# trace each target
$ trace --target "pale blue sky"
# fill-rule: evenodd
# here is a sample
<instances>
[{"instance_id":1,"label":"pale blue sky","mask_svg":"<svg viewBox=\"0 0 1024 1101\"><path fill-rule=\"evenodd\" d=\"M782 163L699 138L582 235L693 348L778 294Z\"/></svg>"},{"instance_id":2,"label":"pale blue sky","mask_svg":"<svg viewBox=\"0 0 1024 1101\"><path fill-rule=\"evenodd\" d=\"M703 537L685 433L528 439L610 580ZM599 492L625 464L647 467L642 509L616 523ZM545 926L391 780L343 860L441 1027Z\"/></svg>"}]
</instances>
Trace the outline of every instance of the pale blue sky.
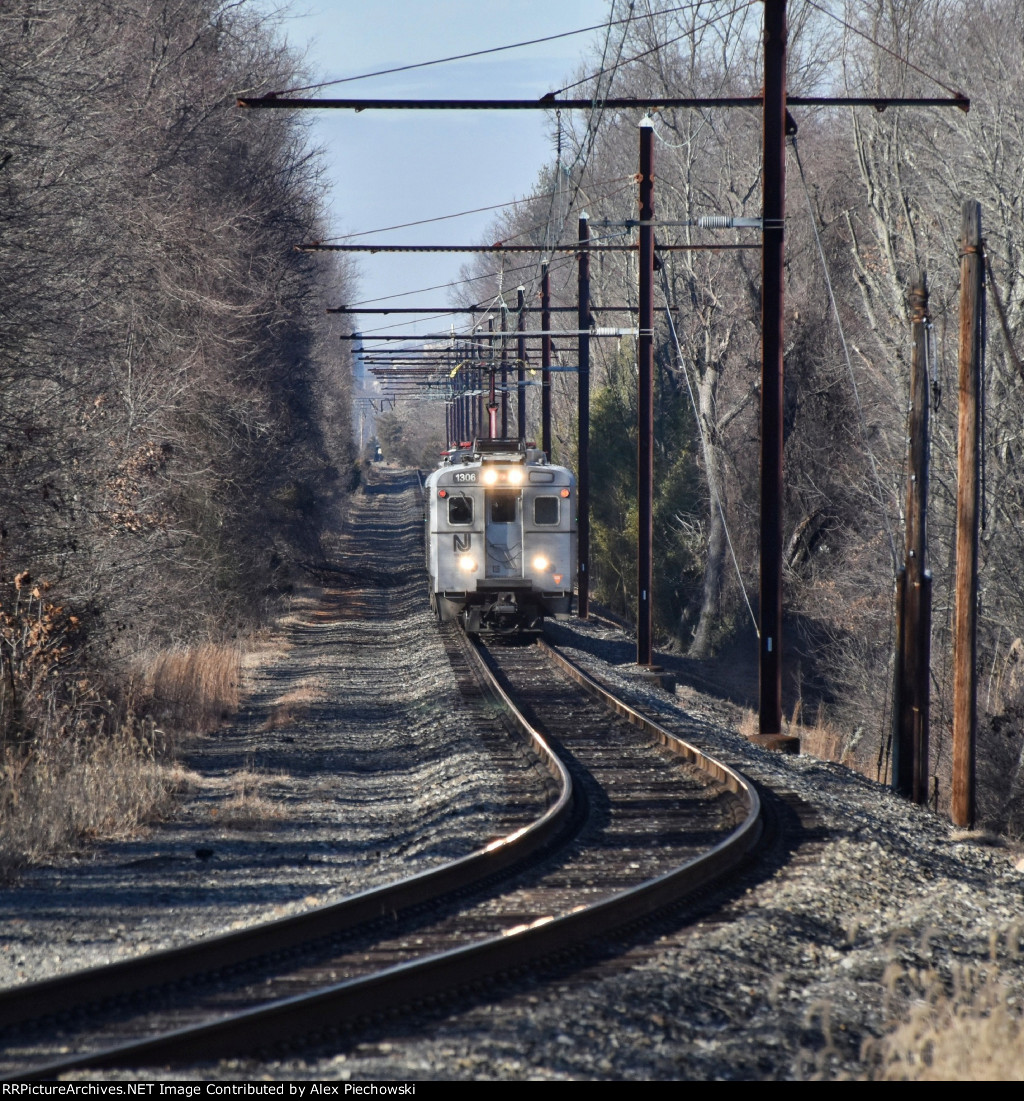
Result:
<instances>
[{"instance_id":1,"label":"pale blue sky","mask_svg":"<svg viewBox=\"0 0 1024 1101\"><path fill-rule=\"evenodd\" d=\"M548 123L543 112L390 112L311 111L315 140L328 150L332 234L352 233L509 201L527 195L542 165L554 156ZM325 80L533 39L603 22L608 17L609 0L517 0L513 3L478 0L294 0L280 25L292 46L305 50L310 69ZM306 94L346 97L533 98L562 87L601 38L599 31L511 51L391 76L353 82ZM359 297L364 300L454 281L467 257L440 254L359 256ZM478 243L494 214L482 214L386 234L374 239L396 243ZM396 305L444 304L449 292L437 290L394 301ZM259 7L270 8L273 0L259 0Z\"/></svg>"}]
</instances>

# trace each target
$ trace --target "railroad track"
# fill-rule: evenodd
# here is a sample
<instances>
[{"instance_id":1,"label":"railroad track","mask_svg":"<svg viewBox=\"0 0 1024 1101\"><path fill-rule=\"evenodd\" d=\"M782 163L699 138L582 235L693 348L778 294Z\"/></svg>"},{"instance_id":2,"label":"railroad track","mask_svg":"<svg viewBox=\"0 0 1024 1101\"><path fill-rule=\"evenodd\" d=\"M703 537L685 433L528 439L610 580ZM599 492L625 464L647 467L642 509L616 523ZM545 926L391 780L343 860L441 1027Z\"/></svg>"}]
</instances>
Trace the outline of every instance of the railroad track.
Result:
<instances>
[{"instance_id":1,"label":"railroad track","mask_svg":"<svg viewBox=\"0 0 1024 1101\"><path fill-rule=\"evenodd\" d=\"M540 818L472 856L331 906L193 946L0 993L0 1019L5 1035L4 1072L12 1077L47 1077L86 1067L178 1065L321 1042L382 1015L408 1011L445 993L464 993L653 915L743 860L760 833L758 798L743 779L619 705L620 717L569 681L537 646L476 652L452 636L447 644L490 676L489 692L507 697L515 682L521 750L545 763L551 802ZM83 1053L52 1058L70 1047Z\"/></svg>"},{"instance_id":2,"label":"railroad track","mask_svg":"<svg viewBox=\"0 0 1024 1101\"><path fill-rule=\"evenodd\" d=\"M13 1078L48 1077L83 1068L183 1065L247 1054L273 1056L333 1039L385 1016L412 1012L440 997L461 997L546 960L557 960L602 936L648 919L742 862L759 841L761 826L758 795L744 779L610 698L599 702L600 689L548 648L538 647L474 648L452 629L444 637L458 690L474 705L491 740L503 740L520 782L532 776L534 812L515 823L509 833L470 856L317 910L155 955L0 992L1 1073Z\"/></svg>"}]
</instances>

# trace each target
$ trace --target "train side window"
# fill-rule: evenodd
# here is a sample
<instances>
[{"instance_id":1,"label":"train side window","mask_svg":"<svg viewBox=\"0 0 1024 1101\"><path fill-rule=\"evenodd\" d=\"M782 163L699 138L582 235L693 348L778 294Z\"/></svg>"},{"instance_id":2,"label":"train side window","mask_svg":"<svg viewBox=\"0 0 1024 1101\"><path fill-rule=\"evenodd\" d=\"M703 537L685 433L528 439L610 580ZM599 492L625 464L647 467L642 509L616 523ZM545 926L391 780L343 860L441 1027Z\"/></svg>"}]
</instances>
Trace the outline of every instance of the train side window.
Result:
<instances>
[{"instance_id":1,"label":"train side window","mask_svg":"<svg viewBox=\"0 0 1024 1101\"><path fill-rule=\"evenodd\" d=\"M534 522L538 525L557 525L559 521L559 497L539 496L534 500Z\"/></svg>"},{"instance_id":2,"label":"train side window","mask_svg":"<svg viewBox=\"0 0 1024 1101\"><path fill-rule=\"evenodd\" d=\"M464 525L472 523L473 517L473 503L472 498L462 495L454 496L448 497L448 522L453 525Z\"/></svg>"},{"instance_id":3,"label":"train side window","mask_svg":"<svg viewBox=\"0 0 1024 1101\"><path fill-rule=\"evenodd\" d=\"M509 493L498 493L490 496L490 519L492 523L514 523L517 515L517 505L518 495Z\"/></svg>"}]
</instances>

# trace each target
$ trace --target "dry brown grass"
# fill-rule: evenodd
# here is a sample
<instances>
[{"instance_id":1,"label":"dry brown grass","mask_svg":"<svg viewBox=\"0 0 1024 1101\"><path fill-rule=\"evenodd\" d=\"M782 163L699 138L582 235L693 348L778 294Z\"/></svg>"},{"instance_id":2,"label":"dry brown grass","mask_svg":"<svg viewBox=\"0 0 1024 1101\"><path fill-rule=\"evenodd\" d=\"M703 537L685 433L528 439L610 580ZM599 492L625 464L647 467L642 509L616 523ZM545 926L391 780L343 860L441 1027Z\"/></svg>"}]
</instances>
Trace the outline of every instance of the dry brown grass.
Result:
<instances>
[{"instance_id":1,"label":"dry brown grass","mask_svg":"<svg viewBox=\"0 0 1024 1101\"><path fill-rule=\"evenodd\" d=\"M239 707L241 678L241 648L236 645L205 643L197 646L172 648L161 651L147 663L141 672L144 693L150 698L153 711L162 726L174 728L181 732L208 732L216 728Z\"/></svg>"},{"instance_id":2,"label":"dry brown grass","mask_svg":"<svg viewBox=\"0 0 1024 1101\"><path fill-rule=\"evenodd\" d=\"M876 770L874 755L868 748L858 732L843 729L831 723L823 706L818 707L813 724L805 725L803 719L802 702L798 700L790 718L783 715L783 733L800 738L800 752L823 760L841 763L865 775L874 777ZM758 733L758 713L746 708L737 726L738 732L748 738Z\"/></svg>"},{"instance_id":3,"label":"dry brown grass","mask_svg":"<svg viewBox=\"0 0 1024 1101\"><path fill-rule=\"evenodd\" d=\"M309 715L310 705L323 698L311 684L302 684L297 687L279 696L270 706L267 717L263 725L264 730L280 730L303 720Z\"/></svg>"},{"instance_id":4,"label":"dry brown grass","mask_svg":"<svg viewBox=\"0 0 1024 1101\"><path fill-rule=\"evenodd\" d=\"M979 966L962 966L954 972L951 992L934 971L907 972L894 963L887 969L885 981L891 1004L904 1004L888 1034L865 1045L865 1056L873 1068L873 1080L920 1081L1024 1081L1024 1019L1018 987L994 960L997 937L993 936L993 962ZM1013 957L1018 954L1020 930L1014 927L1006 933L1006 946ZM907 992L912 996L908 1004L904 999Z\"/></svg>"},{"instance_id":5,"label":"dry brown grass","mask_svg":"<svg viewBox=\"0 0 1024 1101\"><path fill-rule=\"evenodd\" d=\"M250 830L261 829L269 822L282 817L283 811L264 791L265 787L281 778L246 769L234 774L231 780L232 793L219 807L218 819L223 827L236 830Z\"/></svg>"},{"instance_id":6,"label":"dry brown grass","mask_svg":"<svg viewBox=\"0 0 1024 1101\"><path fill-rule=\"evenodd\" d=\"M746 738L750 738L758 734L759 730L759 726L758 715L756 711L749 709L745 709L737 725L737 731Z\"/></svg>"},{"instance_id":7,"label":"dry brown grass","mask_svg":"<svg viewBox=\"0 0 1024 1101\"><path fill-rule=\"evenodd\" d=\"M855 768L851 744L851 737L849 733L831 724L827 719L824 708L820 706L814 724L808 726L799 721L799 716L790 724L790 732L798 735L801 739L801 750L824 760L837 761Z\"/></svg>"},{"instance_id":8,"label":"dry brown grass","mask_svg":"<svg viewBox=\"0 0 1024 1101\"><path fill-rule=\"evenodd\" d=\"M0 746L0 876L66 850L86 839L128 837L163 811L179 780L173 749L181 737L216 729L240 705L240 647L208 643L189 648L179 647L163 651L139 665L123 700L116 704L91 691L86 701L60 702L61 685L55 679L48 700L41 700L23 737ZM238 815L255 820L258 812L242 798Z\"/></svg>"},{"instance_id":9,"label":"dry brown grass","mask_svg":"<svg viewBox=\"0 0 1024 1101\"><path fill-rule=\"evenodd\" d=\"M140 727L121 726L110 734L100 730L87 739L72 739L44 732L29 749L8 747L0 758L0 876L7 877L17 868L53 855L86 839L130 836L162 809L175 785L173 772L160 763L157 745L159 739L150 723Z\"/></svg>"}]
</instances>

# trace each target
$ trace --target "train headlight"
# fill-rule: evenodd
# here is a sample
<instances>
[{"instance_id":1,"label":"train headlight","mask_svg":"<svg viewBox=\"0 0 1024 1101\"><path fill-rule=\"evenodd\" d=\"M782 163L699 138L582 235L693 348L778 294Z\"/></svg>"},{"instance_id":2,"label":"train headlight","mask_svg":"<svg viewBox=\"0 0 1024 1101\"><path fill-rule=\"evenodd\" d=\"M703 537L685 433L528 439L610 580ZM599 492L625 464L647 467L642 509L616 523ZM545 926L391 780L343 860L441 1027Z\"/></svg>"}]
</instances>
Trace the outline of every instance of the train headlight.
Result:
<instances>
[{"instance_id":1,"label":"train headlight","mask_svg":"<svg viewBox=\"0 0 1024 1101\"><path fill-rule=\"evenodd\" d=\"M477 568L477 565L474 559L469 555L464 555L459 558L458 563L459 569L465 572L475 572Z\"/></svg>"},{"instance_id":2,"label":"train headlight","mask_svg":"<svg viewBox=\"0 0 1024 1101\"><path fill-rule=\"evenodd\" d=\"M523 482L523 471L521 467L513 467L508 470L507 478L509 485L521 485Z\"/></svg>"},{"instance_id":3,"label":"train headlight","mask_svg":"<svg viewBox=\"0 0 1024 1101\"><path fill-rule=\"evenodd\" d=\"M485 485L494 485L498 480L498 474L497 470L493 468L488 468L483 471L482 479Z\"/></svg>"},{"instance_id":4,"label":"train headlight","mask_svg":"<svg viewBox=\"0 0 1024 1101\"><path fill-rule=\"evenodd\" d=\"M541 554L538 554L533 558L532 563L533 568L538 572L542 572L548 569L550 563L547 557Z\"/></svg>"}]
</instances>

